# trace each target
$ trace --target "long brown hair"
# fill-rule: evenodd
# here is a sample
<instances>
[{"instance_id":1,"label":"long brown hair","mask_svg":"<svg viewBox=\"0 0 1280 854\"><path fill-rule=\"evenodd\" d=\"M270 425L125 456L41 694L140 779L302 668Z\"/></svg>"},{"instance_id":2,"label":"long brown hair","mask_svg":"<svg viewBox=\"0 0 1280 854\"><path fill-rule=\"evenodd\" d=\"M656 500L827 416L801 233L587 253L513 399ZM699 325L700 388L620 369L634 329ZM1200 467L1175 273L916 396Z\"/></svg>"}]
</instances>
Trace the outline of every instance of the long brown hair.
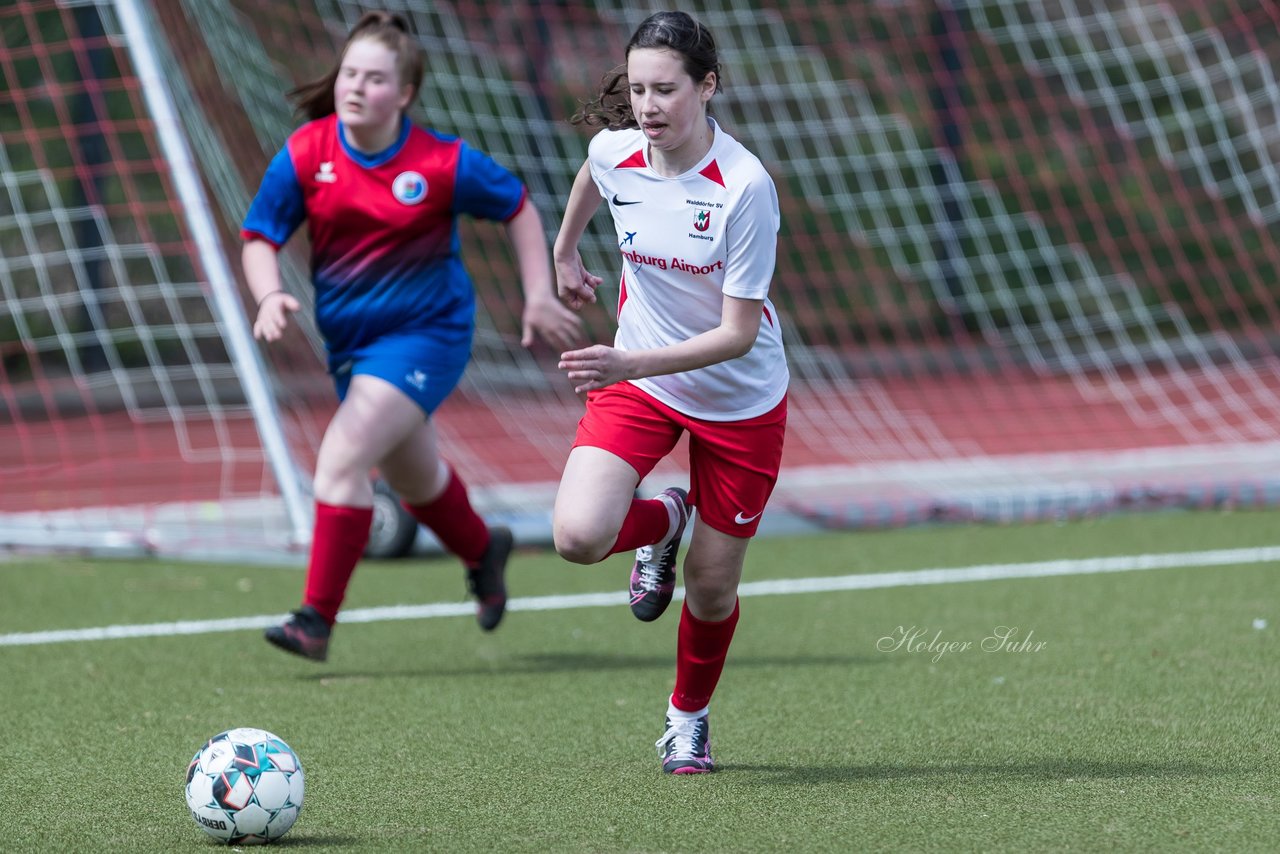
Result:
<instances>
[{"instance_id":1,"label":"long brown hair","mask_svg":"<svg viewBox=\"0 0 1280 854\"><path fill-rule=\"evenodd\" d=\"M294 88L287 93L288 98L294 102L296 114L312 121L335 113L334 88L344 56L352 43L360 39L376 40L397 56L396 65L401 84L412 85L411 103L415 100L422 83L425 66L422 47L410 33L407 21L399 15L383 11L373 11L363 15L349 33L337 60L329 72L322 77Z\"/></svg>"},{"instance_id":2,"label":"long brown hair","mask_svg":"<svg viewBox=\"0 0 1280 854\"><path fill-rule=\"evenodd\" d=\"M716 92L720 91L721 68L715 43L709 29L683 11L665 11L654 14L641 23L627 44L626 55L639 48L671 50L681 56L684 70L696 82L703 81L708 73L716 73ZM598 95L584 104L570 119L571 123L610 128L614 130L638 127L630 102L629 84L625 64L612 70L604 76Z\"/></svg>"}]
</instances>

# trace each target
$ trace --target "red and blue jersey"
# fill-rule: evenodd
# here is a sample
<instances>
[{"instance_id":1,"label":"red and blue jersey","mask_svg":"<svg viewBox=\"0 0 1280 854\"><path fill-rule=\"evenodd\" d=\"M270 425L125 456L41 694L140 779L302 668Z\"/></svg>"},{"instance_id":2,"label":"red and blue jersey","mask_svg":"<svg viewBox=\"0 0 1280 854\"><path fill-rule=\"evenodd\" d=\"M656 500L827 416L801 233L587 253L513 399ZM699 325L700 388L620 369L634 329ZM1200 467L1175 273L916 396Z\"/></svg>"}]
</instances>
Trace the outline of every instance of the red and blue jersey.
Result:
<instances>
[{"instance_id":1,"label":"red and blue jersey","mask_svg":"<svg viewBox=\"0 0 1280 854\"><path fill-rule=\"evenodd\" d=\"M474 289L460 257L457 217L462 214L505 222L518 214L527 193L521 181L489 157L459 139L416 126L405 118L399 139L385 151L369 156L348 146L336 114L299 127L269 165L242 228L244 239L264 239L279 248L305 220L308 226L317 321L331 354L348 353L389 334L426 329L468 348L474 323Z\"/></svg>"}]
</instances>

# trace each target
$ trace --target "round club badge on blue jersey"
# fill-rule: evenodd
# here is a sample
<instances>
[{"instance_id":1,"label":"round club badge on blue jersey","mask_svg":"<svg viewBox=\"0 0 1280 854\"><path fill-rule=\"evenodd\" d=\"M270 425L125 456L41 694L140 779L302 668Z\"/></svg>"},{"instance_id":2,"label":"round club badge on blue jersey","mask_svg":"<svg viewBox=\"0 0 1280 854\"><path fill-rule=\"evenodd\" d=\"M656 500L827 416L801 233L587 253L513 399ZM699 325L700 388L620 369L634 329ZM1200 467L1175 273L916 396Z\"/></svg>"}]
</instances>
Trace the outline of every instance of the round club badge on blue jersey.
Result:
<instances>
[{"instance_id":1,"label":"round club badge on blue jersey","mask_svg":"<svg viewBox=\"0 0 1280 854\"><path fill-rule=\"evenodd\" d=\"M425 178L419 173L412 171L407 171L399 174L393 181L392 190L394 196L397 200L406 205L415 205L421 203L427 196L428 186Z\"/></svg>"}]
</instances>

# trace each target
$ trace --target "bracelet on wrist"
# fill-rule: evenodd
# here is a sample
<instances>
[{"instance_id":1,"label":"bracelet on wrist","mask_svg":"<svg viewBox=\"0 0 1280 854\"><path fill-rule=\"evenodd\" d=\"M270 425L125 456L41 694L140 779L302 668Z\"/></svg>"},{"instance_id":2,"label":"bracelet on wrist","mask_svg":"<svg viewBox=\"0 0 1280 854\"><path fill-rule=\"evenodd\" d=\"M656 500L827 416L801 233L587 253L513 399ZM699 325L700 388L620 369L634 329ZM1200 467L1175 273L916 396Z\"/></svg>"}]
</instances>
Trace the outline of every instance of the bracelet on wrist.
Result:
<instances>
[{"instance_id":1,"label":"bracelet on wrist","mask_svg":"<svg viewBox=\"0 0 1280 854\"><path fill-rule=\"evenodd\" d=\"M285 294L288 292L282 289L276 289L264 295L259 299L257 301L257 307L261 307L271 296L279 294Z\"/></svg>"}]
</instances>

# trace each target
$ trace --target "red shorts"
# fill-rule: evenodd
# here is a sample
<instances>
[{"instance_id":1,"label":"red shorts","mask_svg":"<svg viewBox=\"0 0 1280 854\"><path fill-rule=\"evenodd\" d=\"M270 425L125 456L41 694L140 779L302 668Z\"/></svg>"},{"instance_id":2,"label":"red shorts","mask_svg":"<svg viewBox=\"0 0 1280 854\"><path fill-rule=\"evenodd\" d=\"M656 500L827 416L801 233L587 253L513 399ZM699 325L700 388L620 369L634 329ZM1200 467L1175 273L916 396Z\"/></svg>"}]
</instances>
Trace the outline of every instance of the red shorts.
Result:
<instances>
[{"instance_id":1,"label":"red shorts","mask_svg":"<svg viewBox=\"0 0 1280 854\"><path fill-rule=\"evenodd\" d=\"M788 404L785 398L770 412L747 420L720 422L691 418L662 403L630 383L622 382L588 393L586 412L579 423L573 447L588 446L607 450L634 467L642 481L662 458L671 452L685 430L689 430L690 483L689 502L698 509L699 518L715 530L735 537L751 537L756 533L762 513L776 483L782 455Z\"/></svg>"}]
</instances>

